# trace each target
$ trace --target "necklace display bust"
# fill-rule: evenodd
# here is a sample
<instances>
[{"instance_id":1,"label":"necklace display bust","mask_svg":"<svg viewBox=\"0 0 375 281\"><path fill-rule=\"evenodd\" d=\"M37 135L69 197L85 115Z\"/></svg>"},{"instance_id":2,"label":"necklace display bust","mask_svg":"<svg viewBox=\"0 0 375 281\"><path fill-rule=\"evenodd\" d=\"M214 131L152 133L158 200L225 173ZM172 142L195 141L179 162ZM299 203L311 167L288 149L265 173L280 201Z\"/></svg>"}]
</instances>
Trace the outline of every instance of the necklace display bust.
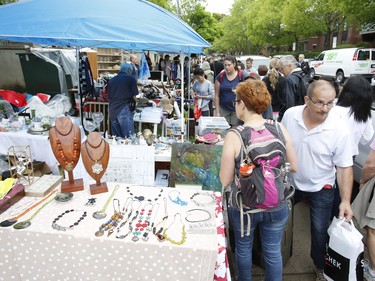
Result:
<instances>
[{"instance_id":1,"label":"necklace display bust","mask_svg":"<svg viewBox=\"0 0 375 281\"><path fill-rule=\"evenodd\" d=\"M69 117L65 116L56 119L55 126L50 129L49 133L49 137L52 150L57 160L63 169L68 172L69 180L67 181L63 181L61 187L61 192L72 192L82 190L84 189L83 183L83 179L74 179L73 170L77 164L80 156L81 144L80 145L81 137L80 130L78 126L74 125Z\"/></svg>"},{"instance_id":2,"label":"necklace display bust","mask_svg":"<svg viewBox=\"0 0 375 281\"><path fill-rule=\"evenodd\" d=\"M102 137L100 133L96 132L91 132L88 136L86 141L82 145L82 160L85 168L87 172L97 183L90 185L90 190L91 194L96 194L101 193L109 191L108 190L107 184L100 181L105 172L107 168L109 159L110 151L110 147L106 141Z\"/></svg>"}]
</instances>

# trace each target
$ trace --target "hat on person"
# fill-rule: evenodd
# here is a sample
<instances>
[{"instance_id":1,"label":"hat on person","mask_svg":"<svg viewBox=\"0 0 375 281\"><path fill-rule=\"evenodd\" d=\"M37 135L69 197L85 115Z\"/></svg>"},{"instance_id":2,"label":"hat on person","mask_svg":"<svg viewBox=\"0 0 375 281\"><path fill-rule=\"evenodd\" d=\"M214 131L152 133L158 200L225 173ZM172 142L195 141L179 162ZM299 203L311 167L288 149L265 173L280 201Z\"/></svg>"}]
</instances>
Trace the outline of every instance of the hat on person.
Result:
<instances>
[{"instance_id":1,"label":"hat on person","mask_svg":"<svg viewBox=\"0 0 375 281\"><path fill-rule=\"evenodd\" d=\"M255 72L251 72L251 73L247 75L244 79L244 80L251 79L256 80L260 80L260 76L259 74Z\"/></svg>"},{"instance_id":2,"label":"hat on person","mask_svg":"<svg viewBox=\"0 0 375 281\"><path fill-rule=\"evenodd\" d=\"M163 97L161 100L162 105L163 107L163 111L169 113L167 114L171 114L172 113L174 108L170 101L171 100L167 97Z\"/></svg>"},{"instance_id":3,"label":"hat on person","mask_svg":"<svg viewBox=\"0 0 375 281\"><path fill-rule=\"evenodd\" d=\"M131 74L132 70L132 65L128 63L125 63L121 64L120 68L120 72L124 72L128 74Z\"/></svg>"}]
</instances>

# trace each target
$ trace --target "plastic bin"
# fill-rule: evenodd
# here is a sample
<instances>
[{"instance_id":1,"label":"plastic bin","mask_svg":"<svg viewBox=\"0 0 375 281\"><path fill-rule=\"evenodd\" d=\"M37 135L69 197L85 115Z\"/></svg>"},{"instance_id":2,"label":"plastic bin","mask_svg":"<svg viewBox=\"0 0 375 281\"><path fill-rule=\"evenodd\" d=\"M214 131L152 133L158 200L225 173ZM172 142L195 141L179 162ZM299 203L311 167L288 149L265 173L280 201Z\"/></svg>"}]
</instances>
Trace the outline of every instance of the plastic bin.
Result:
<instances>
[{"instance_id":1,"label":"plastic bin","mask_svg":"<svg viewBox=\"0 0 375 281\"><path fill-rule=\"evenodd\" d=\"M202 136L208 133L215 132L219 132L224 133L228 128L229 130L230 126L224 117L202 117L199 119L198 130L198 134Z\"/></svg>"}]
</instances>

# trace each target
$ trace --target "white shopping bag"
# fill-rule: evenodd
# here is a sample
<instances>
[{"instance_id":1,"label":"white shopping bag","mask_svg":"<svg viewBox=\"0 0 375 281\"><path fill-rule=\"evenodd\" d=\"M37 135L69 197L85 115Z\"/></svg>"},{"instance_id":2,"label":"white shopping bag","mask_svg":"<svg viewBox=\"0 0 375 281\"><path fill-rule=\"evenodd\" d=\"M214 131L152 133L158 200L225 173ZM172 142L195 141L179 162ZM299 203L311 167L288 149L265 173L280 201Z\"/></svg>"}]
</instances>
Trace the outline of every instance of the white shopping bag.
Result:
<instances>
[{"instance_id":1,"label":"white shopping bag","mask_svg":"<svg viewBox=\"0 0 375 281\"><path fill-rule=\"evenodd\" d=\"M325 259L324 271L324 275L327 280L342 281L350 281L363 280L363 255L364 247L361 234L355 227L352 221L346 223L345 219L340 219L334 218L328 230L329 238L326 249L327 251Z\"/></svg>"}]
</instances>

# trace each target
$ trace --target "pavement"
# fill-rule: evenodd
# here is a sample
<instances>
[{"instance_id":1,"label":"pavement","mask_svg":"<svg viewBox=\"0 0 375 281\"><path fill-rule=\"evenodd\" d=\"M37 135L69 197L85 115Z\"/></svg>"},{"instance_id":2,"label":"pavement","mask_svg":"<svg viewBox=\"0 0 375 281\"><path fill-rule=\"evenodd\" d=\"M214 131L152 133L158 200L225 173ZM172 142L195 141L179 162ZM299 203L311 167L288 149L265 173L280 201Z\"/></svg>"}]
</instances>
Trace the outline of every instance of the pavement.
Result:
<instances>
[{"instance_id":1,"label":"pavement","mask_svg":"<svg viewBox=\"0 0 375 281\"><path fill-rule=\"evenodd\" d=\"M283 281L315 281L315 267L310 256L310 217L309 208L307 204L303 202L300 202L294 206L293 231L293 248L292 255L285 264L283 271ZM264 281L264 269L257 265L253 265L253 281ZM232 280L236 281L233 264L234 260L232 255L228 256L231 267ZM365 258L367 257L366 246L365 248Z\"/></svg>"}]
</instances>

